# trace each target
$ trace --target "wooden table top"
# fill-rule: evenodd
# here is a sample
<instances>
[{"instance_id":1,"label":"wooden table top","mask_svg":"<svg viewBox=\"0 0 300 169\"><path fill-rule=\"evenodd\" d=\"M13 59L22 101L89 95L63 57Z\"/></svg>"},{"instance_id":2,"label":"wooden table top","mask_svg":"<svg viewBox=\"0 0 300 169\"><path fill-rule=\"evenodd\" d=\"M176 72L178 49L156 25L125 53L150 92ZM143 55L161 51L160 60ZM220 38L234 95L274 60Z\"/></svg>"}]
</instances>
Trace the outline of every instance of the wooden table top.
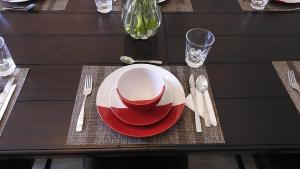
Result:
<instances>
[{"instance_id":1,"label":"wooden table top","mask_svg":"<svg viewBox=\"0 0 300 169\"><path fill-rule=\"evenodd\" d=\"M191 0L195 13L164 13L162 23L156 36L146 41L137 41L132 39L123 32L120 13L101 14L96 12L93 0L70 0L66 10L58 12L50 11L28 13L24 12L1 12L0 17L0 35L4 37L15 61L18 66L30 67L31 69L3 133L0 139L0 156L17 155L62 155L96 153L133 152L195 151L256 150L287 150L300 148L300 116L290 98L271 63L274 60L299 60L300 56L299 42L300 38L300 13L294 12L242 12L237 0ZM185 32L192 27L201 27L212 31L216 36L216 41L208 57L206 64L226 143L218 145L178 145L162 146L152 145L130 146L125 145L115 149L109 147L89 146L66 146L66 140L73 107L81 71L82 65L120 65L119 58L123 54L142 59L161 59L165 65L184 65Z\"/></svg>"}]
</instances>

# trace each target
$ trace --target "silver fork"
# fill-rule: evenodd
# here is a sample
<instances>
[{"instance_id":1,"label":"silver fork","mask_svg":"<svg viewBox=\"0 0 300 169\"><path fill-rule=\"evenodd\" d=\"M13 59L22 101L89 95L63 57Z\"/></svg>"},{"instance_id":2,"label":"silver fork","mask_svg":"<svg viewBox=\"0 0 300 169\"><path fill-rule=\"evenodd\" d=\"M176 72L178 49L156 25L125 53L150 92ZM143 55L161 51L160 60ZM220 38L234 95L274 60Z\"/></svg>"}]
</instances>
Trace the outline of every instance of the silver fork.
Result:
<instances>
[{"instance_id":1,"label":"silver fork","mask_svg":"<svg viewBox=\"0 0 300 169\"><path fill-rule=\"evenodd\" d=\"M299 84L298 83L295 77L294 72L295 71L289 70L288 71L288 79L291 86L291 87L295 89L299 92L300 92Z\"/></svg>"},{"instance_id":2,"label":"silver fork","mask_svg":"<svg viewBox=\"0 0 300 169\"><path fill-rule=\"evenodd\" d=\"M76 128L76 132L81 132L83 127L84 118L84 114L85 104L87 96L91 94L92 90L92 81L93 83L92 75L88 76L89 75L86 75L85 80L83 92L84 98L80 112L77 122Z\"/></svg>"}]
</instances>

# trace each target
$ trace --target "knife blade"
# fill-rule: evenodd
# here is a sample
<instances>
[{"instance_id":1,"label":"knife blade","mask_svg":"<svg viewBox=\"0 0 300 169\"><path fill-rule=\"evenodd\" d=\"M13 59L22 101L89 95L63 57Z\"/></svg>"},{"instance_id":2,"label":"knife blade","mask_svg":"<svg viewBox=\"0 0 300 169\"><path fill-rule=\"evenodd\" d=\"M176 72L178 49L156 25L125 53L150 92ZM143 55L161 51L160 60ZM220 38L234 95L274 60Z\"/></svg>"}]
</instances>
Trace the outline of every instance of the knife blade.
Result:
<instances>
[{"instance_id":1,"label":"knife blade","mask_svg":"<svg viewBox=\"0 0 300 169\"><path fill-rule=\"evenodd\" d=\"M195 118L196 132L202 132L202 130L200 118L200 114L198 110L197 99L196 95L196 91L195 80L193 74L191 74L189 80L190 89L193 101L195 112Z\"/></svg>"},{"instance_id":2,"label":"knife blade","mask_svg":"<svg viewBox=\"0 0 300 169\"><path fill-rule=\"evenodd\" d=\"M1 107L0 112L0 121L1 121L5 111L8 105L11 98L16 87L16 84L15 84L11 86L8 93L6 98L5 98L4 102Z\"/></svg>"}]
</instances>

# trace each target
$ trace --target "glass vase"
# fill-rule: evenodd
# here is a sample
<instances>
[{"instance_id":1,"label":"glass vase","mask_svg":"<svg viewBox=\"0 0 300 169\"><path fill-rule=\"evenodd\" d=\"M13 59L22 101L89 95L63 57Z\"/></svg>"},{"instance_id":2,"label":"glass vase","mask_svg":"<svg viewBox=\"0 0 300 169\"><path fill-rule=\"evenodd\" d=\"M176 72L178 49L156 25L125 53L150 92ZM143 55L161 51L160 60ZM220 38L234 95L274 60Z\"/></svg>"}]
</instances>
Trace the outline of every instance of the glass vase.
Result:
<instances>
[{"instance_id":1,"label":"glass vase","mask_svg":"<svg viewBox=\"0 0 300 169\"><path fill-rule=\"evenodd\" d=\"M161 12L160 7L157 2L157 0L127 0L122 10L122 20L125 32L129 34L132 38L137 39L147 39L155 34L161 23Z\"/></svg>"}]
</instances>

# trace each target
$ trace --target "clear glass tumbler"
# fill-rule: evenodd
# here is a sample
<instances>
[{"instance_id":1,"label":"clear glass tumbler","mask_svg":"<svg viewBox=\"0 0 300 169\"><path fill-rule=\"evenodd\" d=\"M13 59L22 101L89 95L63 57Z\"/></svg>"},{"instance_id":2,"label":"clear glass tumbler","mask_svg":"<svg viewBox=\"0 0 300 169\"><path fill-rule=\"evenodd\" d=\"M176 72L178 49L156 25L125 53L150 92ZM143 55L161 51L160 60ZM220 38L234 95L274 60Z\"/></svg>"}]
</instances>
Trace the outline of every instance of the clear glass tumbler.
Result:
<instances>
[{"instance_id":1,"label":"clear glass tumbler","mask_svg":"<svg viewBox=\"0 0 300 169\"><path fill-rule=\"evenodd\" d=\"M97 6L97 11L101 13L109 13L112 9L112 0L95 0L96 8Z\"/></svg>"},{"instance_id":2,"label":"clear glass tumbler","mask_svg":"<svg viewBox=\"0 0 300 169\"><path fill-rule=\"evenodd\" d=\"M3 38L0 35L0 76L7 76L13 73L16 67L15 63L14 62L11 57L11 55L5 43Z\"/></svg>"},{"instance_id":3,"label":"clear glass tumbler","mask_svg":"<svg viewBox=\"0 0 300 169\"><path fill-rule=\"evenodd\" d=\"M250 6L254 9L259 10L263 10L266 6L268 4L269 0L251 0L250 2Z\"/></svg>"},{"instance_id":4,"label":"clear glass tumbler","mask_svg":"<svg viewBox=\"0 0 300 169\"><path fill-rule=\"evenodd\" d=\"M215 40L215 38L213 34L209 31L205 29L199 28L195 28L190 30L186 33L186 43L185 60L188 66L195 68L202 66Z\"/></svg>"}]
</instances>

